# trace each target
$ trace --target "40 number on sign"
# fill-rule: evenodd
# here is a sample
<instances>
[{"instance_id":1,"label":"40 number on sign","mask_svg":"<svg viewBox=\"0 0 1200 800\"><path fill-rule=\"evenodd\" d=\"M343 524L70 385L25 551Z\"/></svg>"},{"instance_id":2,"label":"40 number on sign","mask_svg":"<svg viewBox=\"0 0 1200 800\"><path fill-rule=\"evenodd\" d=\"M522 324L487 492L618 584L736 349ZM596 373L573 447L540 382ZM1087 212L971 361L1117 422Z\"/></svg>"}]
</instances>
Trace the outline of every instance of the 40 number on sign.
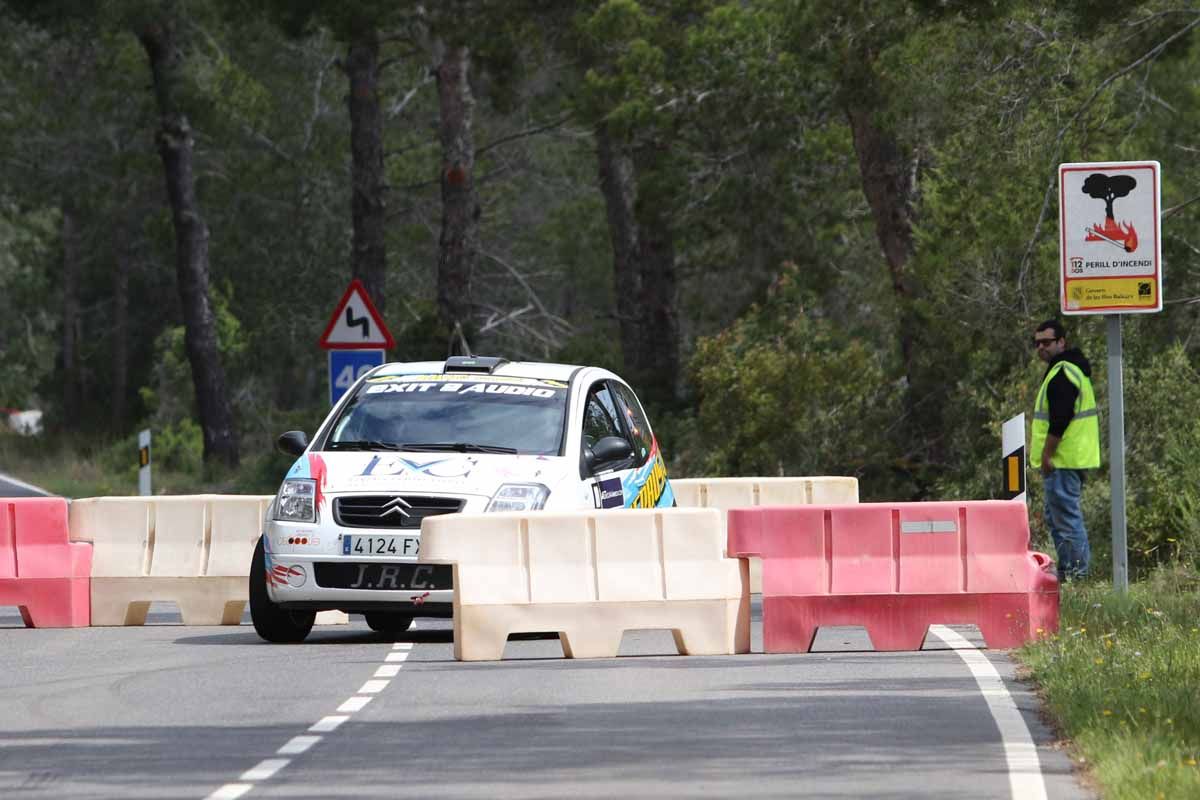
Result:
<instances>
[{"instance_id":1,"label":"40 number on sign","mask_svg":"<svg viewBox=\"0 0 1200 800\"><path fill-rule=\"evenodd\" d=\"M384 363L384 352L380 350L329 350L330 404L335 405L357 380L376 366Z\"/></svg>"}]
</instances>

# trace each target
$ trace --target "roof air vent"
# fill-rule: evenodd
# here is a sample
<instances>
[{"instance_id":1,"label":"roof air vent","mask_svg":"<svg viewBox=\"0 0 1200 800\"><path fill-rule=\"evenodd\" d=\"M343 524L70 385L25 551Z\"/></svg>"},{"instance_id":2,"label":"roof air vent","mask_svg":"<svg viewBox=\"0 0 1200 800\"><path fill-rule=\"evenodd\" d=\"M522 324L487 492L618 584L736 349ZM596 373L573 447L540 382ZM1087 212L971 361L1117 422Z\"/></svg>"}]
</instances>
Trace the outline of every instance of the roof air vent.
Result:
<instances>
[{"instance_id":1,"label":"roof air vent","mask_svg":"<svg viewBox=\"0 0 1200 800\"><path fill-rule=\"evenodd\" d=\"M489 374L503 364L508 363L507 359L499 357L481 357L451 356L445 361L444 373L457 372L473 372Z\"/></svg>"}]
</instances>

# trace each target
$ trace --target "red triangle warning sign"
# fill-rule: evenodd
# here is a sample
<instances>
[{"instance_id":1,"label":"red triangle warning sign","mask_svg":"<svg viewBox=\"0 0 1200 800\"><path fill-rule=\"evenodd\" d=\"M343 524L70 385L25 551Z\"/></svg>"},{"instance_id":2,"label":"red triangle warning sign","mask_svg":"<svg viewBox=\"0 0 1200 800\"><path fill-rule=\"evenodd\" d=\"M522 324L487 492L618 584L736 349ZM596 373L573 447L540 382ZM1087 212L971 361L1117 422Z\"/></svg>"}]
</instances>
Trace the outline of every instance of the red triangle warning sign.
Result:
<instances>
[{"instance_id":1,"label":"red triangle warning sign","mask_svg":"<svg viewBox=\"0 0 1200 800\"><path fill-rule=\"evenodd\" d=\"M327 350L392 349L396 344L359 279L353 279L336 308L319 342L320 347Z\"/></svg>"}]
</instances>

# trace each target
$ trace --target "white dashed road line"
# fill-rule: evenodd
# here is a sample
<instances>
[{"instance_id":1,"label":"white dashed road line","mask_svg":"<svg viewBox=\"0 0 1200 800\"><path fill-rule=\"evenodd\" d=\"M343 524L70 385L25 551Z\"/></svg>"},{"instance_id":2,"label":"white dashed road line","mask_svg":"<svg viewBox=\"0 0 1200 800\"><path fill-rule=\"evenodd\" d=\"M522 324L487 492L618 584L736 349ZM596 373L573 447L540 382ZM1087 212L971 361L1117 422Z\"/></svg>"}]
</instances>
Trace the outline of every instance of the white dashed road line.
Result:
<instances>
[{"instance_id":1,"label":"white dashed road line","mask_svg":"<svg viewBox=\"0 0 1200 800\"><path fill-rule=\"evenodd\" d=\"M350 718L346 715L333 715L324 717L319 721L309 728L309 732L324 733L331 732Z\"/></svg>"},{"instance_id":2,"label":"white dashed road line","mask_svg":"<svg viewBox=\"0 0 1200 800\"><path fill-rule=\"evenodd\" d=\"M358 711L365 707L373 698L368 696L355 696L350 698L339 706L337 711L341 713L353 713Z\"/></svg>"},{"instance_id":3,"label":"white dashed road line","mask_svg":"<svg viewBox=\"0 0 1200 800\"><path fill-rule=\"evenodd\" d=\"M290 763L290 759L266 759L251 769L242 774L240 780L248 783L252 783L267 780L282 768Z\"/></svg>"},{"instance_id":4,"label":"white dashed road line","mask_svg":"<svg viewBox=\"0 0 1200 800\"><path fill-rule=\"evenodd\" d=\"M932 625L928 630L957 652L972 674L999 729L1008 766L1010 790L1014 800L1047 800L1046 789L1035 744L1021 714L998 672L988 658L957 632L942 625Z\"/></svg>"},{"instance_id":5,"label":"white dashed road line","mask_svg":"<svg viewBox=\"0 0 1200 800\"><path fill-rule=\"evenodd\" d=\"M331 732L350 719L350 715L364 708L376 695L384 690L398 673L413 647L412 643L396 642L386 657L387 664L379 666L373 678L365 682L355 695L343 702L337 709L338 714L325 716L307 729L310 734ZM255 788L256 784L270 779L294 759L288 758L270 758L262 761L241 775L238 782L225 784L207 796L206 800L237 800ZM289 740L276 751L277 756L297 756L306 752L324 738L318 735L298 735Z\"/></svg>"},{"instance_id":6,"label":"white dashed road line","mask_svg":"<svg viewBox=\"0 0 1200 800\"><path fill-rule=\"evenodd\" d=\"M305 735L294 737L276 751L280 755L296 755L303 754L315 744L320 741L322 737L318 736L310 736Z\"/></svg>"}]
</instances>

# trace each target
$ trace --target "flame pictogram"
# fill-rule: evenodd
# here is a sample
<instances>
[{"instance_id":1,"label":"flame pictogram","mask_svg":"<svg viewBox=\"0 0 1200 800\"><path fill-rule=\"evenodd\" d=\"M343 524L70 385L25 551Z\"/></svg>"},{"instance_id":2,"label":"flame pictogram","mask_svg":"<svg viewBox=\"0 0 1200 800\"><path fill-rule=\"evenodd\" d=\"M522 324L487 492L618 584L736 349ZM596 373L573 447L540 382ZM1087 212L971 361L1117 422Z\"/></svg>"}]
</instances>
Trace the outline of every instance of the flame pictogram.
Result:
<instances>
[{"instance_id":1,"label":"flame pictogram","mask_svg":"<svg viewBox=\"0 0 1200 800\"><path fill-rule=\"evenodd\" d=\"M1106 217L1104 225L1094 225L1086 229L1085 241L1104 241L1119 247L1128 253L1134 252L1138 245L1138 235L1133 225L1127 222L1118 223L1111 217Z\"/></svg>"}]
</instances>

